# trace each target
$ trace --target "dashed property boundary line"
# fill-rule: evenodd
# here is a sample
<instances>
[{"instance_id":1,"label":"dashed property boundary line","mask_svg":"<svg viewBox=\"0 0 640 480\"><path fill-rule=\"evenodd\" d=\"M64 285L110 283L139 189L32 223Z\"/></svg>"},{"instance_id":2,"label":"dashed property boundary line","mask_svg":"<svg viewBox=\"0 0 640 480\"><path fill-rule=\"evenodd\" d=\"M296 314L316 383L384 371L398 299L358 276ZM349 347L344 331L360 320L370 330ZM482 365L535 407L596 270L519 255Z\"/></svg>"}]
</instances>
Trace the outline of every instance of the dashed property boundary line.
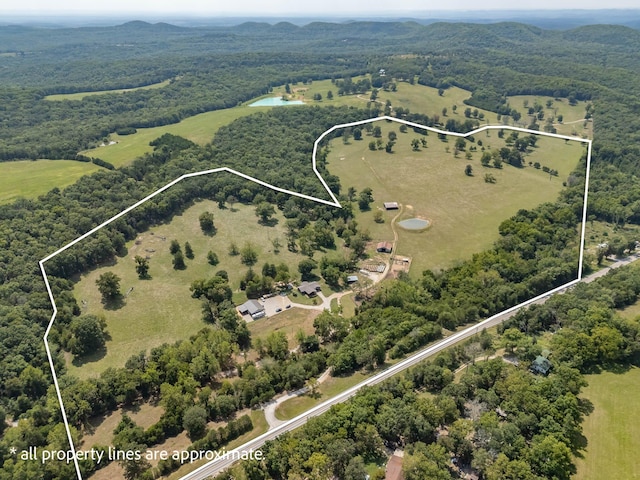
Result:
<instances>
[{"instance_id":1,"label":"dashed property boundary line","mask_svg":"<svg viewBox=\"0 0 640 480\"><path fill-rule=\"evenodd\" d=\"M389 116L381 116L373 118L335 125L324 132L314 141L312 156L312 167L315 174L331 198L331 201L307 195L278 187L228 167L221 167L182 175L69 243L49 255L38 262L53 309L51 318L43 338L57 396L60 406L63 420L71 450L74 452L73 460L78 480L82 480L82 477L70 428L64 405L51 351L48 342L48 337L58 312L44 264L53 258L99 230L125 215L144 203L167 190L184 179L223 172L231 173L247 180L279 192L302 198L338 208L342 208L340 203L323 178L317 170L317 152L320 144L326 136L339 129L357 126L384 120L404 124L411 127L441 134L465 138L488 130L509 130L567 140L581 142L587 144L587 159L585 179L578 273L577 279L551 291L551 293L581 280L582 276L589 181L592 147L592 141L588 139L505 125L487 125L466 133L452 132ZM530 303L530 300L510 308L515 309Z\"/></svg>"}]
</instances>

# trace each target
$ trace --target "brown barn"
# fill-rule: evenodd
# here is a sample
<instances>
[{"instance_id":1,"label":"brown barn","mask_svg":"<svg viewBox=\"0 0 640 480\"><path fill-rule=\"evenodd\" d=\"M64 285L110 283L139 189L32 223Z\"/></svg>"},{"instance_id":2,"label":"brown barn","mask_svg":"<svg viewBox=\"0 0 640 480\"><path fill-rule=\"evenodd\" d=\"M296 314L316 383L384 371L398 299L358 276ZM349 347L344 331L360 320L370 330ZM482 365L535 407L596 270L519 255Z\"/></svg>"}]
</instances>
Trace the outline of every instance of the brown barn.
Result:
<instances>
[{"instance_id":1,"label":"brown barn","mask_svg":"<svg viewBox=\"0 0 640 480\"><path fill-rule=\"evenodd\" d=\"M379 243L378 243L376 248L377 252L386 253L391 253L393 248L393 246L391 242L381 242Z\"/></svg>"}]
</instances>

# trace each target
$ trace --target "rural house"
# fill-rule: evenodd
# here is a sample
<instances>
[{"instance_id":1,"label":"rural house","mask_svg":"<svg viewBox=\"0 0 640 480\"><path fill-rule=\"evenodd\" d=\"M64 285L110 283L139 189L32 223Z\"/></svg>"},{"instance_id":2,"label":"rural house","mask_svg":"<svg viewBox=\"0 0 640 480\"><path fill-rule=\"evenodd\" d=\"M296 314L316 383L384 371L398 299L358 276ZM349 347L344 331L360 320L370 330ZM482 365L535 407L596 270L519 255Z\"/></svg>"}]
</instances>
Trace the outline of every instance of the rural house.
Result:
<instances>
[{"instance_id":1,"label":"rural house","mask_svg":"<svg viewBox=\"0 0 640 480\"><path fill-rule=\"evenodd\" d=\"M384 253L391 253L393 247L391 242L379 242L376 248L377 252Z\"/></svg>"},{"instance_id":2,"label":"rural house","mask_svg":"<svg viewBox=\"0 0 640 480\"><path fill-rule=\"evenodd\" d=\"M256 300L248 300L248 301L239 306L238 309L241 315L250 315L254 320L265 316L265 310L263 306Z\"/></svg>"},{"instance_id":3,"label":"rural house","mask_svg":"<svg viewBox=\"0 0 640 480\"><path fill-rule=\"evenodd\" d=\"M317 295L317 292L321 291L321 287L318 282L305 282L307 281L301 283L298 289L299 292L310 297L313 297Z\"/></svg>"}]
</instances>

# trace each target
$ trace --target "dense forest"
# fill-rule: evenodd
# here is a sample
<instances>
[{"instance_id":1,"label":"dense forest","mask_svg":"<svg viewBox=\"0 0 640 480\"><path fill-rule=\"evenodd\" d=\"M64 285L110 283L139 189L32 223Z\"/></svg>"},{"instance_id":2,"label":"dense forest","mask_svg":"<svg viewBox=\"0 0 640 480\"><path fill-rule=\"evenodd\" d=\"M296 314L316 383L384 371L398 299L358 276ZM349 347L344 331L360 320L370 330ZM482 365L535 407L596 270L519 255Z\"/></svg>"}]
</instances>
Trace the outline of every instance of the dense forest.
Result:
<instances>
[{"instance_id":1,"label":"dense forest","mask_svg":"<svg viewBox=\"0 0 640 480\"><path fill-rule=\"evenodd\" d=\"M637 53L640 33L624 27L595 26L554 32L519 24L494 25L378 23L288 25L246 24L231 28L188 29L135 22L117 27L47 31L18 27L0 28L0 43L7 54L0 56L0 154L3 160L71 157L119 128L164 125L201 112L230 107L283 83L369 74L375 87L381 67L396 81L416 82L445 89L456 85L473 91L469 105L509 114L506 95L539 94L593 102L595 134L589 209L590 218L618 224L640 223L640 189L637 183L640 90ZM187 428L196 448L218 448L252 427L245 417L229 421L226 427L205 432L187 426L186 418L203 417L210 421L231 420L235 411L260 404L284 390L297 388L330 366L335 374L371 369L413 351L461 325L469 324L575 278L578 250L575 233L580 221L585 160L558 201L522 211L501 225L495 246L443 272L426 271L417 279L404 278L381 287L349 320L326 312L317 319L314 336L300 339L300 351L291 355L277 334L261 347L262 365L236 362L230 352L245 350L250 343L227 299L203 295L218 313L209 327L185 341L132 355L123 369L107 370L97 379L81 380L66 374L62 348L81 315L72 293L73 276L125 253L126 242L151 226L171 219L199 199L210 198L223 205L230 196L246 204L271 202L288 218L290 248L302 248L301 237L315 230L318 248L327 229L343 239L357 258L362 235L352 220L353 205L338 178L327 175L321 150L318 166L345 208L335 209L267 190L229 174L187 180L46 264L59 312L50 338L68 416L77 440L88 418L152 398L165 408L161 420L146 430L125 419L116 430L119 447L149 448ZM404 446L408 453L406 478L452 478L456 473L449 460L452 455L487 478L569 478L581 419L589 410L579 399L583 373L602 366L637 362L639 325L616 317L613 309L636 302L640 287L631 270L623 270L519 314L493 338L486 334L384 385L370 389L299 431L268 445L264 463L243 465L247 478L360 478L364 462L384 455L384 446ZM184 173L227 165L273 184L310 195L324 195L309 166L313 141L331 125L377 116L374 109L304 107L251 115L222 128L205 148L168 135L153 143L155 151L119 169L100 171L65 189L0 207L0 454L3 460L0 479L74 478L73 464L23 462L10 453L10 447L68 448L42 338L52 313L37 261ZM551 351L557 368L541 382L526 368L540 351L532 338L546 331L555 331ZM171 79L167 87L60 102L43 100L48 94L140 86ZM459 365L500 345L510 349L524 368L494 360L474 366L456 383L451 374ZM153 478L178 467L167 461L157 467L128 464L133 478ZM320 271L349 270L349 263L326 259ZM432 125L434 112L412 112L406 118ZM218 374L235 366L239 374L235 382L220 382ZM86 475L99 466L85 461L81 466ZM212 284L224 286L223 277L213 277ZM553 451L555 463L542 462ZM9 429L4 420L21 422Z\"/></svg>"}]
</instances>

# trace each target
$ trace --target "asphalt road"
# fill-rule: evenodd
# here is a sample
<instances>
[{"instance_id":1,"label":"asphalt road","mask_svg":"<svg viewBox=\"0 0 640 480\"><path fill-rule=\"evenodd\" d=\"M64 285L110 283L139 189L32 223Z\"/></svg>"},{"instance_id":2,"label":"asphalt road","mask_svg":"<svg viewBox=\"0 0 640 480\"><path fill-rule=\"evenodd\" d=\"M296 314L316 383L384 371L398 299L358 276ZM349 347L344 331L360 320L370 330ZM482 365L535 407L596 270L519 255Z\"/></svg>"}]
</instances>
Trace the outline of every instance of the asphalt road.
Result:
<instances>
[{"instance_id":1,"label":"asphalt road","mask_svg":"<svg viewBox=\"0 0 640 480\"><path fill-rule=\"evenodd\" d=\"M274 439L284 433L298 428L306 423L309 418L320 415L328 410L332 406L343 402L354 396L363 387L377 384L436 354L445 349L478 333L483 329L495 326L503 322L512 316L519 310L532 304L542 304L553 294L562 293L577 283L589 283L598 278L607 274L610 270L626 265L639 259L640 253L618 261L611 266L583 278L569 283L491 317L475 325L453 334L401 361L376 375L371 377L300 415L273 428L258 437L227 453L226 457L214 460L184 476L181 480L202 480L216 475L229 467L245 453L258 451L266 441Z\"/></svg>"}]
</instances>

